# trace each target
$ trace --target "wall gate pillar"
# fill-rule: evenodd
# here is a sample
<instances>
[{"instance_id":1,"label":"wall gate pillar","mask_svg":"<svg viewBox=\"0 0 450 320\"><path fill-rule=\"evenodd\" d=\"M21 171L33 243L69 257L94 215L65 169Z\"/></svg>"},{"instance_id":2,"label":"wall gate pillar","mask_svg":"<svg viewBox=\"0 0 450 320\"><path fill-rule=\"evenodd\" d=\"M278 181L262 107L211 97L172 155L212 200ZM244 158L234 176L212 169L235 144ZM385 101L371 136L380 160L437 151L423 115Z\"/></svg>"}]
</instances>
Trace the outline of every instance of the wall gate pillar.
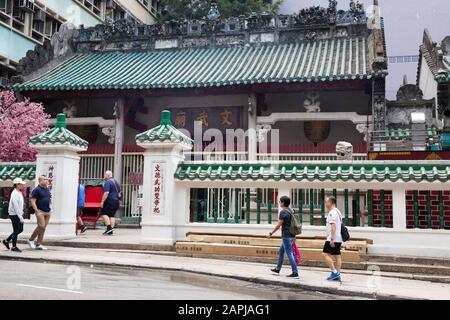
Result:
<instances>
[{"instance_id":1,"label":"wall gate pillar","mask_svg":"<svg viewBox=\"0 0 450 320\"><path fill-rule=\"evenodd\" d=\"M172 126L171 115L170 111L163 111L161 122L159 126L136 136L136 141L139 146L145 148L144 159L144 182L143 190L144 194L143 199L141 242L145 243L165 245L173 245L176 241L176 221L179 215L186 216L185 209L188 196L186 189L184 195L176 190L175 180L174 176L179 163L184 160L184 151L188 151L192 149L193 143L191 139Z\"/></svg>"},{"instance_id":2,"label":"wall gate pillar","mask_svg":"<svg viewBox=\"0 0 450 320\"><path fill-rule=\"evenodd\" d=\"M50 130L40 135L31 138L30 144L38 150L36 165L36 185L39 176L46 175L49 179L49 186L52 196L52 216L45 235L46 239L59 240L70 239L76 237L76 215L78 191L80 157L77 152L87 151L88 143L70 131L66 127L66 116L63 114L58 114L56 126Z\"/></svg>"}]
</instances>

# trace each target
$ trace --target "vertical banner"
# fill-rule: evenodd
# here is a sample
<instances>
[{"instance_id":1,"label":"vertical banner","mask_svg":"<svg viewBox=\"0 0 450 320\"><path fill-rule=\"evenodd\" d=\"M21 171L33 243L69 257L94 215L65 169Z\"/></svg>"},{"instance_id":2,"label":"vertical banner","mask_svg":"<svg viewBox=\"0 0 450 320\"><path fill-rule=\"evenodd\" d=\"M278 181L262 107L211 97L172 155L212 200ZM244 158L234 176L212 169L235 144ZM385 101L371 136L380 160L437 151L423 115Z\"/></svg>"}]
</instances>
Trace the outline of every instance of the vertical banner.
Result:
<instances>
[{"instance_id":1,"label":"vertical banner","mask_svg":"<svg viewBox=\"0 0 450 320\"><path fill-rule=\"evenodd\" d=\"M164 164L159 162L153 162L152 165L152 194L151 215L164 215L164 198L165 194L164 185Z\"/></svg>"}]
</instances>

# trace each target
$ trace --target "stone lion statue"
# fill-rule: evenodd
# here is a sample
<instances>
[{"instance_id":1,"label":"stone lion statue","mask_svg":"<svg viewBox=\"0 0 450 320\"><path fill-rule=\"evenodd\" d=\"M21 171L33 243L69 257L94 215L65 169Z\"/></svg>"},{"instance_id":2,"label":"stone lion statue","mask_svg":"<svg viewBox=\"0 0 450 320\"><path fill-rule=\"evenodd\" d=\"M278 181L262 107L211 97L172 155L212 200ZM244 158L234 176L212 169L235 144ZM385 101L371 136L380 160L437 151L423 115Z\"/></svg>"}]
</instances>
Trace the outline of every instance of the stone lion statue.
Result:
<instances>
[{"instance_id":1,"label":"stone lion statue","mask_svg":"<svg viewBox=\"0 0 450 320\"><path fill-rule=\"evenodd\" d=\"M353 160L353 146L351 143L345 142L338 142L336 146L337 159L340 160L349 160L349 161Z\"/></svg>"}]
</instances>

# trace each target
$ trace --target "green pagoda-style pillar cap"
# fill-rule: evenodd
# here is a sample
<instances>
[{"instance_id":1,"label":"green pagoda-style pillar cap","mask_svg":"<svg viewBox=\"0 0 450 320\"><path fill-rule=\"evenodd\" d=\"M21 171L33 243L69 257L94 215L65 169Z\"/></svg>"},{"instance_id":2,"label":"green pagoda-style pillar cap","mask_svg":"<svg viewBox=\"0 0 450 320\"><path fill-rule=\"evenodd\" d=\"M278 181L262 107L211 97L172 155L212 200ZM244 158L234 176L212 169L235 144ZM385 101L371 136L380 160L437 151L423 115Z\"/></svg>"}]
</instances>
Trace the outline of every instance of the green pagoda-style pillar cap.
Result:
<instances>
[{"instance_id":1,"label":"green pagoda-style pillar cap","mask_svg":"<svg viewBox=\"0 0 450 320\"><path fill-rule=\"evenodd\" d=\"M160 126L161 125L172 125L171 116L171 112L167 110L166 110L162 111Z\"/></svg>"},{"instance_id":2,"label":"green pagoda-style pillar cap","mask_svg":"<svg viewBox=\"0 0 450 320\"><path fill-rule=\"evenodd\" d=\"M156 143L167 142L176 143L180 143L187 149L192 148L193 140L188 137L179 130L173 126L171 119L171 112L167 110L163 110L161 114L161 118L160 125L136 136L136 142L139 144Z\"/></svg>"},{"instance_id":3,"label":"green pagoda-style pillar cap","mask_svg":"<svg viewBox=\"0 0 450 320\"><path fill-rule=\"evenodd\" d=\"M58 145L70 146L75 147L79 151L83 151L87 150L88 146L88 142L84 140L72 132L67 129L66 119L66 115L61 113L57 115L56 124L54 128L52 128L45 132L35 136L30 139L30 144L36 147L38 146L53 145L53 146Z\"/></svg>"},{"instance_id":4,"label":"green pagoda-style pillar cap","mask_svg":"<svg viewBox=\"0 0 450 320\"><path fill-rule=\"evenodd\" d=\"M62 114L58 114L57 117L56 127L59 128L67 128L66 121L66 115L61 113Z\"/></svg>"}]
</instances>

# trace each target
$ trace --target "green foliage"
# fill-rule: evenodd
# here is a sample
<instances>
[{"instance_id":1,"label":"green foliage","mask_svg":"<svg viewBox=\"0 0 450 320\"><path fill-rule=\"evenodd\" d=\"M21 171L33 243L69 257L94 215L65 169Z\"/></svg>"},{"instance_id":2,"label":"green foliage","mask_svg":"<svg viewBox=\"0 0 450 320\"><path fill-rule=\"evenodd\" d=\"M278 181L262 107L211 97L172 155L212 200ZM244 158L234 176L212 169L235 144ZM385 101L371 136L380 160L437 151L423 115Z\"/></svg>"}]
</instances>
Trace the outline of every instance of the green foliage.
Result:
<instances>
[{"instance_id":1,"label":"green foliage","mask_svg":"<svg viewBox=\"0 0 450 320\"><path fill-rule=\"evenodd\" d=\"M208 13L210 8L211 0L162 0L161 4L163 11L160 17L160 21L179 20L188 19L188 20L205 18ZM253 12L260 14L265 11L272 14L276 14L284 0L277 0L273 1L263 0L218 0L218 7L222 18L237 17L243 14L245 15L249 15Z\"/></svg>"}]
</instances>

